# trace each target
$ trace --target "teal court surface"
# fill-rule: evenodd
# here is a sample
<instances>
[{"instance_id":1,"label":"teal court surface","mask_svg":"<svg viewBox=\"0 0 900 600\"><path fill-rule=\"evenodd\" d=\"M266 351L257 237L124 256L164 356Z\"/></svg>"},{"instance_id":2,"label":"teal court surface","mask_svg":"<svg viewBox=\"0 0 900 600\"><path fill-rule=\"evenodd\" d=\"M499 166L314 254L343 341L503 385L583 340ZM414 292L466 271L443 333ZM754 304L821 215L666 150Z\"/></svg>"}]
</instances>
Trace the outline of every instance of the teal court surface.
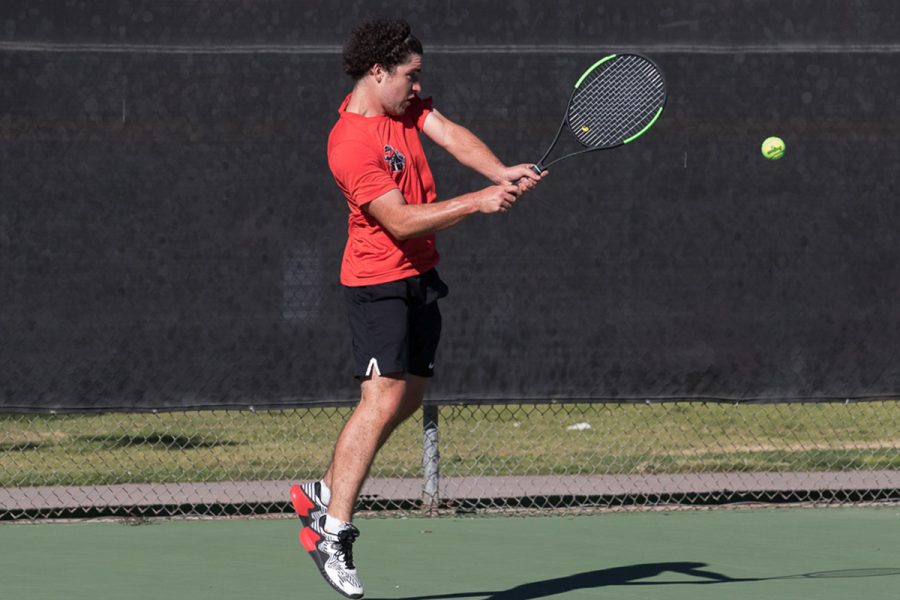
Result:
<instances>
[{"instance_id":1,"label":"teal court surface","mask_svg":"<svg viewBox=\"0 0 900 600\"><path fill-rule=\"evenodd\" d=\"M900 596L900 506L865 508L828 508L724 509L697 511L607 513L583 516L518 517L370 518L356 520L362 534L353 552L370 600L407 600L646 599L897 600ZM297 540L299 521L288 518L236 520L158 520L132 526L123 522L0 524L0 599L13 600L162 599L166 600L289 599L340 599L324 582Z\"/></svg>"}]
</instances>

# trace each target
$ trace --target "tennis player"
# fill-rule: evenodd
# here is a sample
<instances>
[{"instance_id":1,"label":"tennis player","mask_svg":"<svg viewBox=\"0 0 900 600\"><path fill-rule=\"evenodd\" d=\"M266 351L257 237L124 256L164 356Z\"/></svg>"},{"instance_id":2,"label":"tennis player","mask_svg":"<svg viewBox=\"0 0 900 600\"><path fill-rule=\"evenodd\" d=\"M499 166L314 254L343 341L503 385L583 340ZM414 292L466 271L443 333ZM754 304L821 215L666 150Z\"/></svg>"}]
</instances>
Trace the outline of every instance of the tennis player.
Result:
<instances>
[{"instance_id":1,"label":"tennis player","mask_svg":"<svg viewBox=\"0 0 900 600\"><path fill-rule=\"evenodd\" d=\"M449 292L435 269L439 259L434 235L472 215L508 212L520 195L535 188L542 176L534 173L529 164L505 165L476 135L436 111L430 98L420 99L423 47L403 19L378 19L364 23L354 30L343 49L343 69L355 81L352 91L341 104L327 146L329 166L349 208L348 235L340 273L351 327L355 375L360 383L361 399L337 439L331 463L321 480L291 487L292 503L303 524L299 537L328 583L346 597L361 598L364 592L351 551L359 533L352 523L353 509L376 453L396 427L420 407L428 381L433 375L442 322L437 301ZM438 202L433 177L420 140L421 131L461 163L494 183L486 188Z\"/></svg>"}]
</instances>

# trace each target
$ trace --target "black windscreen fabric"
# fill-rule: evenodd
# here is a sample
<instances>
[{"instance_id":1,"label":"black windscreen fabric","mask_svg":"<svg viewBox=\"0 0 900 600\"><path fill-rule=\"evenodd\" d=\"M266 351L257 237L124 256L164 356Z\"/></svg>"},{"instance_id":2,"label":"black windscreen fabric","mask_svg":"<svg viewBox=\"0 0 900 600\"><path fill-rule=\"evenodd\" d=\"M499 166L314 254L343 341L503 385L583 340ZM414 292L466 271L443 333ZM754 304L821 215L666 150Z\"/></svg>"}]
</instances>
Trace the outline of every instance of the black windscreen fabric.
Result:
<instances>
[{"instance_id":1,"label":"black windscreen fabric","mask_svg":"<svg viewBox=\"0 0 900 600\"><path fill-rule=\"evenodd\" d=\"M429 402L647 398L820 399L890 396L900 394L900 244L896 165L900 156L897 104L900 53L872 49L759 51L661 47L642 50L664 69L669 90L668 106L653 129L632 144L559 163L541 186L505 215L475 217L438 236L441 275L452 291L442 303L444 331ZM7 45L0 50L0 410L167 410L191 407L253 407L351 403L358 393L351 373L349 332L337 277L346 231L346 205L328 173L324 142L348 87L334 48L228 50L159 45L149 48L54 46L44 48ZM474 130L506 162L535 161L555 132L574 79L603 54L562 47L549 52L456 48L430 51L426 36L424 92L444 114ZM427 150L442 199L488 184L429 143ZM758 146L769 134L784 137L788 151L780 161L765 161ZM241 43L258 43L266 31L247 25L255 33ZM439 31L422 16L421 31ZM33 22L25 12L19 30Z\"/></svg>"}]
</instances>

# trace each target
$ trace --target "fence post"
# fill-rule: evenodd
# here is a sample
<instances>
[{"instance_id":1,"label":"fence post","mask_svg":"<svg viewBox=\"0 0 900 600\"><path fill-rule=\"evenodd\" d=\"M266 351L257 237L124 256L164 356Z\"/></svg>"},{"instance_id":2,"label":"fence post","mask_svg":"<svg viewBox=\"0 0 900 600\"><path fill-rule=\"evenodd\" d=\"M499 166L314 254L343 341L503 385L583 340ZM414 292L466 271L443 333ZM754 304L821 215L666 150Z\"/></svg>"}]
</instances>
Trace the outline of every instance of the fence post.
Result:
<instances>
[{"instance_id":1,"label":"fence post","mask_svg":"<svg viewBox=\"0 0 900 600\"><path fill-rule=\"evenodd\" d=\"M439 410L437 405L423 404L423 472L424 476L423 489L423 509L430 513L435 511L439 504L439 446L438 423Z\"/></svg>"}]
</instances>

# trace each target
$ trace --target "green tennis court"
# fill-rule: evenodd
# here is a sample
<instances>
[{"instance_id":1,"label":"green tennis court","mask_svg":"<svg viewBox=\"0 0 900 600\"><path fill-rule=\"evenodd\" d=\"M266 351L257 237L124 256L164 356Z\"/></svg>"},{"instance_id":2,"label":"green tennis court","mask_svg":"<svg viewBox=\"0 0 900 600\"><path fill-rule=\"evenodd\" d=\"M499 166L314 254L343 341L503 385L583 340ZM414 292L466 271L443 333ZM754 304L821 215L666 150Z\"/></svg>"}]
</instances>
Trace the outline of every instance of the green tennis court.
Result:
<instances>
[{"instance_id":1,"label":"green tennis court","mask_svg":"<svg viewBox=\"0 0 900 600\"><path fill-rule=\"evenodd\" d=\"M488 600L612 598L631 599L741 599L896 600L900 586L900 507L822 509L751 509L671 512L616 513L570 517L490 517L430 519L359 519L362 534L354 554L370 599L419 600L457 599ZM340 597L325 584L297 542L298 521L285 519L153 521L136 527L112 522L96 523L8 525L0 526L0 580L3 600L158 599L334 599Z\"/></svg>"}]
</instances>

